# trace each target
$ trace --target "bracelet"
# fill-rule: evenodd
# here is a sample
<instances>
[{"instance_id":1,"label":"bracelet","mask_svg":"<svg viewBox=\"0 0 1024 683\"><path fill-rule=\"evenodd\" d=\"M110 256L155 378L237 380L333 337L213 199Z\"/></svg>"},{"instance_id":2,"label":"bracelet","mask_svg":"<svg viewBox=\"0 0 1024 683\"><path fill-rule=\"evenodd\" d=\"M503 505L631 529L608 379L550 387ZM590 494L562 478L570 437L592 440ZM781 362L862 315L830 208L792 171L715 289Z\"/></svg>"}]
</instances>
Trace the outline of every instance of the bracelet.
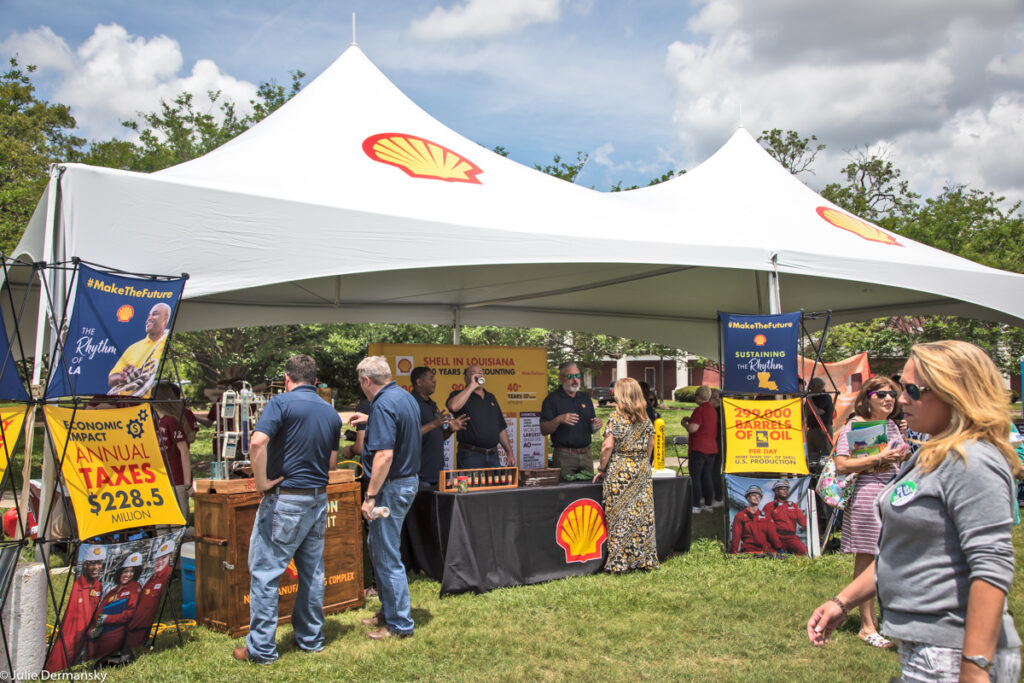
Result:
<instances>
[{"instance_id":1,"label":"bracelet","mask_svg":"<svg viewBox=\"0 0 1024 683\"><path fill-rule=\"evenodd\" d=\"M847 605L837 596L834 596L829 599L829 601L836 603L840 608L843 614L844 618L849 618L849 610Z\"/></svg>"}]
</instances>

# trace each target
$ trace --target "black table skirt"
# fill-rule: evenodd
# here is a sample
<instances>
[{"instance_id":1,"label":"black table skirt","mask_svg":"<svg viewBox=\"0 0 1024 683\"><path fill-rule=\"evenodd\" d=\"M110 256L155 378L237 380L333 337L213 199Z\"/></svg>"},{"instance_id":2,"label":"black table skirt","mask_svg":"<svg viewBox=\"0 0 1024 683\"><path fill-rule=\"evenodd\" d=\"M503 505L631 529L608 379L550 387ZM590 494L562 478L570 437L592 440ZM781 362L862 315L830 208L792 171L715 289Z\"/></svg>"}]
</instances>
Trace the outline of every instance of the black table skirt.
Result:
<instances>
[{"instance_id":1,"label":"black table skirt","mask_svg":"<svg viewBox=\"0 0 1024 683\"><path fill-rule=\"evenodd\" d=\"M566 552L556 541L556 530L561 513L576 500L589 499L601 503L602 486L585 483L545 487L509 489L462 494L420 491L406 519L403 534L403 556L410 571L421 570L441 583L441 594L472 592L482 593L499 587L533 584L565 577L595 573L603 568L607 550L607 541L601 546L601 557L583 562L567 561ZM689 551L691 532L691 482L688 477L654 478L654 494L656 541L659 559L663 560L676 551Z\"/></svg>"}]
</instances>

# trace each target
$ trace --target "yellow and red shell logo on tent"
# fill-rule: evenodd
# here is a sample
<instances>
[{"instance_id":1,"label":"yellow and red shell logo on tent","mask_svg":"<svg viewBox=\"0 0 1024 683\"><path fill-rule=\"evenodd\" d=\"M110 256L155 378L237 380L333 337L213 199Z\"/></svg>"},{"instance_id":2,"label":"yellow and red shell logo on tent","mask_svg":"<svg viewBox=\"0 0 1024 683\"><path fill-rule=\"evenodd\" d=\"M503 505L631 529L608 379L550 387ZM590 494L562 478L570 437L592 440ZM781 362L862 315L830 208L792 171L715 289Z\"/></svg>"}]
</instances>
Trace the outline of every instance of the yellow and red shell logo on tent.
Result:
<instances>
[{"instance_id":1,"label":"yellow and red shell logo on tent","mask_svg":"<svg viewBox=\"0 0 1024 683\"><path fill-rule=\"evenodd\" d=\"M365 138L362 146L365 153L373 160L399 168L412 177L435 179L451 182L461 182L475 184L481 184L476 176L482 172L481 168L461 155L442 145L414 135L398 133L382 133Z\"/></svg>"},{"instance_id":2,"label":"yellow and red shell logo on tent","mask_svg":"<svg viewBox=\"0 0 1024 683\"><path fill-rule=\"evenodd\" d=\"M819 206L816 211L820 217L830 224L853 233L864 239L890 245L903 246L892 236L876 227L871 225L864 221L851 215L829 207Z\"/></svg>"},{"instance_id":3,"label":"yellow and red shell logo on tent","mask_svg":"<svg viewBox=\"0 0 1024 683\"><path fill-rule=\"evenodd\" d=\"M116 313L116 317L119 322L129 322L132 318L134 314L134 310L131 305L125 304L118 309Z\"/></svg>"},{"instance_id":4,"label":"yellow and red shell logo on tent","mask_svg":"<svg viewBox=\"0 0 1024 683\"><path fill-rule=\"evenodd\" d=\"M556 528L556 543L565 550L566 562L587 562L601 557L601 546L607 538L607 533L602 506L592 499L581 499L572 503L561 513Z\"/></svg>"}]
</instances>

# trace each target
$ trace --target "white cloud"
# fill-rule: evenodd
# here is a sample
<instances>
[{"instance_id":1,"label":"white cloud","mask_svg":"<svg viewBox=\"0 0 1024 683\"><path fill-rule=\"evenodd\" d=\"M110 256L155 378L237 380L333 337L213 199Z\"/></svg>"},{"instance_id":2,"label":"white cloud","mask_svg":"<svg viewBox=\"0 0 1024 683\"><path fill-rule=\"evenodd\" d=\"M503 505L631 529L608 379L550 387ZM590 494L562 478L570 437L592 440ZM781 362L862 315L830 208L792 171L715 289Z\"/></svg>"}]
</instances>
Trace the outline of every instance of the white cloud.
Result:
<instances>
[{"instance_id":1,"label":"white cloud","mask_svg":"<svg viewBox=\"0 0 1024 683\"><path fill-rule=\"evenodd\" d=\"M81 134L91 139L102 139L125 134L120 121L135 118L138 113L158 110L161 100L169 102L185 91L193 93L198 110L209 106L207 91L222 91L222 98L234 100L240 114L250 110L249 100L256 96L256 85L224 74L211 60L197 60L188 75L179 76L184 61L179 43L165 35L148 39L130 35L121 25L97 25L91 36L73 52L62 39L47 27L12 36L3 43L5 48L22 47L25 62L38 64L41 74L55 81L53 100L70 106L78 122Z\"/></svg>"},{"instance_id":2,"label":"white cloud","mask_svg":"<svg viewBox=\"0 0 1024 683\"><path fill-rule=\"evenodd\" d=\"M409 31L413 37L430 41L469 38L491 37L516 32L533 24L554 22L560 18L560 0L503 0L499 2L492 0L467 0L463 3L447 8L436 6L426 17L412 21Z\"/></svg>"},{"instance_id":3,"label":"white cloud","mask_svg":"<svg viewBox=\"0 0 1024 683\"><path fill-rule=\"evenodd\" d=\"M62 71L71 70L74 62L72 52L64 40L54 34L51 28L45 26L20 34L11 34L7 39L0 43L0 53L12 56L16 55L21 65L34 65L42 69L54 69Z\"/></svg>"},{"instance_id":4,"label":"white cloud","mask_svg":"<svg viewBox=\"0 0 1024 683\"><path fill-rule=\"evenodd\" d=\"M1024 15L1017 0L978 0L967 5L957 0L862 0L857 3L825 3L802 0L701 0L700 9L687 25L694 38L672 43L666 52L666 73L675 90L674 122L689 159L697 161L707 157L741 124L755 135L767 128L795 129L804 135L814 134L830 148L816 163L818 179L831 179L846 159L845 151L882 142L917 190L929 194L941 190L943 182L967 183L982 189L1019 193L1024 181L1005 151L1019 145L1024 84L1024 59L1019 46L1024 30Z\"/></svg>"}]
</instances>

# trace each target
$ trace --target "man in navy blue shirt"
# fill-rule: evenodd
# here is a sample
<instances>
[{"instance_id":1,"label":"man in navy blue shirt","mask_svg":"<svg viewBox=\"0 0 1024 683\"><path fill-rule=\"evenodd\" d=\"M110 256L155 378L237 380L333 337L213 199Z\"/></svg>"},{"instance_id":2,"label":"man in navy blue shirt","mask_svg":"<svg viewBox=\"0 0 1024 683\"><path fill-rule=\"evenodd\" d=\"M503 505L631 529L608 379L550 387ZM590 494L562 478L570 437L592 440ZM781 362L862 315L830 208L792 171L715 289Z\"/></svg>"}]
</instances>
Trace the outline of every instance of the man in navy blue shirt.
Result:
<instances>
[{"instance_id":1,"label":"man in navy blue shirt","mask_svg":"<svg viewBox=\"0 0 1024 683\"><path fill-rule=\"evenodd\" d=\"M302 651L315 652L324 648L323 622L324 574L323 551L327 514L327 487L330 470L336 466L341 423L336 411L315 392L316 363L310 356L300 354L289 359L284 366L286 393L271 397L256 425L250 443L250 456L257 489L264 494L259 506L251 535L248 561L251 576L250 597L250 627L245 646L234 648L233 656L238 660L269 664L278 658L275 639L278 616L278 580L293 558L298 572L298 587L292 614L295 641Z\"/></svg>"},{"instance_id":2,"label":"man in navy blue shirt","mask_svg":"<svg viewBox=\"0 0 1024 683\"><path fill-rule=\"evenodd\" d=\"M591 398L580 389L582 375L575 363L567 362L559 366L560 388L549 394L542 403L540 427L542 435L551 435L554 465L559 468L562 479L579 472L593 472L594 460L590 448L593 433L601 429L602 422L596 415Z\"/></svg>"},{"instance_id":3,"label":"man in navy blue shirt","mask_svg":"<svg viewBox=\"0 0 1024 683\"><path fill-rule=\"evenodd\" d=\"M414 631L406 571L401 559L400 538L404 519L418 491L418 475L421 464L421 438L420 411L415 399L393 381L387 359L381 355L364 358L357 366L359 384L367 399L371 401L362 458L365 476L369 478L362 510L363 516L369 521L368 544L372 564L377 579L381 610L376 615L362 620L363 625L379 627L365 635L370 639L381 640L396 636L409 637ZM389 516L374 517L374 508L389 508Z\"/></svg>"},{"instance_id":4,"label":"man in navy blue shirt","mask_svg":"<svg viewBox=\"0 0 1024 683\"><path fill-rule=\"evenodd\" d=\"M436 391L436 379L434 371L430 367L418 366L411 371L410 378L413 388L412 396L416 399L420 412L421 434L421 466L419 474L419 485L421 489L436 489L439 482L439 474L444 465L444 443L453 433L462 429L465 425L466 417L453 417L449 414L439 410L431 395Z\"/></svg>"}]
</instances>

